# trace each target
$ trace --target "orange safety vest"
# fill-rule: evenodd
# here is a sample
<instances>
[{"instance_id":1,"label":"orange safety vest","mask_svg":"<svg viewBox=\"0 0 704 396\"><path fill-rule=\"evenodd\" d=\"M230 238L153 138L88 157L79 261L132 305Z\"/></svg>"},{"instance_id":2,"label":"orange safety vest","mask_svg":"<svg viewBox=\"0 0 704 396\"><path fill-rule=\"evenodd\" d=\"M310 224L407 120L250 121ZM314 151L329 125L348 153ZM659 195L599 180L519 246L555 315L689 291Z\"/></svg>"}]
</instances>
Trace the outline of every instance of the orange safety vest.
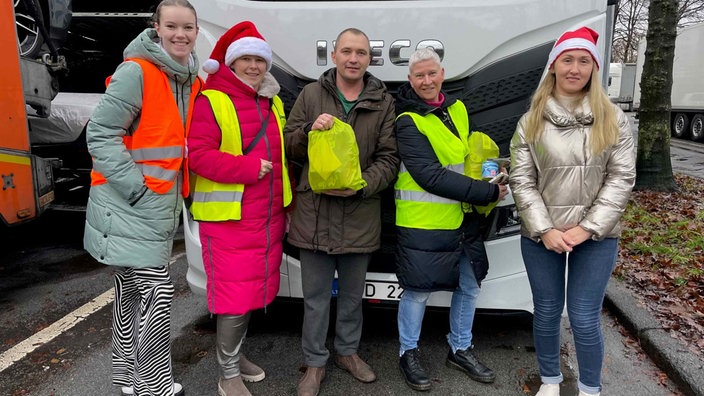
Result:
<instances>
[{"instance_id":1,"label":"orange safety vest","mask_svg":"<svg viewBox=\"0 0 704 396\"><path fill-rule=\"evenodd\" d=\"M191 86L190 98L185 131L182 123L172 121L181 119L178 106L173 96L168 77L155 65L148 61L140 59L125 59L139 64L143 72L143 83L144 87L140 121L137 129L132 134L123 136L123 143L144 176L146 186L151 190L160 194L166 194L172 187L183 164L183 175L182 195L187 198L189 194L188 166L185 151L185 143L189 132L194 101L202 85L202 80L198 77L198 83ZM102 174L93 169L91 173L91 186L103 184L108 182ZM109 84L110 76L105 83Z\"/></svg>"}]
</instances>

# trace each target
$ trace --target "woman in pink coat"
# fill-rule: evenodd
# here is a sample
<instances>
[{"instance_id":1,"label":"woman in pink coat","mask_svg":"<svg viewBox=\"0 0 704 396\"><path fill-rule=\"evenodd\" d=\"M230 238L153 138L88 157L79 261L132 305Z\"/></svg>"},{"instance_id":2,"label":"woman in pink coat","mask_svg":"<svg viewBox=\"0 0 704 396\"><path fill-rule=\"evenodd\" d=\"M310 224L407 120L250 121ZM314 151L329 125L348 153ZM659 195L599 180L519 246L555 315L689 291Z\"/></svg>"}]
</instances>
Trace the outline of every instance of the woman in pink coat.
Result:
<instances>
[{"instance_id":1,"label":"woman in pink coat","mask_svg":"<svg viewBox=\"0 0 704 396\"><path fill-rule=\"evenodd\" d=\"M222 372L217 387L220 396L250 395L242 381L260 381L266 376L261 368L245 359L240 349L246 334L251 311L270 304L278 292L280 280L279 272L286 221L285 207L291 203L291 188L285 164L282 129L285 122L282 103L276 95L281 88L269 71L271 67L271 49L250 21L236 24L220 38L203 68L209 75L202 95L196 100L188 140L188 156L190 169L196 174L191 211L199 226L204 266L207 276L208 309L217 316L216 354Z\"/></svg>"}]
</instances>

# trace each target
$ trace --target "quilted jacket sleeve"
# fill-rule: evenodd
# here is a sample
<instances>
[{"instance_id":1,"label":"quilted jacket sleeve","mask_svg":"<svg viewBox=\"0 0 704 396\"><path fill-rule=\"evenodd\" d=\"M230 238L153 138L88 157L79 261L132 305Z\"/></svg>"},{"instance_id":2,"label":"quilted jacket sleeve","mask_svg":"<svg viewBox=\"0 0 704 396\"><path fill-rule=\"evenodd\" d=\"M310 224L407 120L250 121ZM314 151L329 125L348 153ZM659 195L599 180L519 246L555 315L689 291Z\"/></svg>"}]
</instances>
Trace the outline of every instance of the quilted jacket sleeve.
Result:
<instances>
[{"instance_id":1,"label":"quilted jacket sleeve","mask_svg":"<svg viewBox=\"0 0 704 396\"><path fill-rule=\"evenodd\" d=\"M124 62L117 69L113 75L105 93L93 113L87 125L86 136L88 149L93 159L93 168L102 174L114 188L127 202L133 202L143 194L146 188L143 176L128 152L123 142L123 137L130 131L134 131L138 122L142 104L143 84L142 68L134 62Z\"/></svg>"},{"instance_id":2,"label":"quilted jacket sleeve","mask_svg":"<svg viewBox=\"0 0 704 396\"><path fill-rule=\"evenodd\" d=\"M628 117L620 109L616 109L617 113L619 130L619 138L617 144L611 148L606 166L605 175L602 186L598 193L597 197L582 221L580 222L580 226L593 233L593 239L599 240L604 238L617 224L626 208L636 178L634 138Z\"/></svg>"},{"instance_id":3,"label":"quilted jacket sleeve","mask_svg":"<svg viewBox=\"0 0 704 396\"><path fill-rule=\"evenodd\" d=\"M554 227L548 210L538 189L538 170L529 144L526 140L524 127L525 115L519 122L510 144L511 162L511 170L509 184L520 215L523 229L528 231L530 238L536 238Z\"/></svg>"}]
</instances>

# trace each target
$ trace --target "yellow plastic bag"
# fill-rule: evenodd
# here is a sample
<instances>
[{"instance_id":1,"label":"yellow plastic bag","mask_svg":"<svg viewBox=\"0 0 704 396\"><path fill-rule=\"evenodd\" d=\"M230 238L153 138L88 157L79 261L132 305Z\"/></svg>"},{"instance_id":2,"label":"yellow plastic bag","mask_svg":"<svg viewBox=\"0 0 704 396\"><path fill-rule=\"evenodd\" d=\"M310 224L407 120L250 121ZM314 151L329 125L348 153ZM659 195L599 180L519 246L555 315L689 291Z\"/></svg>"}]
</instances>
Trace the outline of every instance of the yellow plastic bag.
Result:
<instances>
[{"instance_id":1,"label":"yellow plastic bag","mask_svg":"<svg viewBox=\"0 0 704 396\"><path fill-rule=\"evenodd\" d=\"M465 174L473 179L482 180L482 163L490 158L497 158L499 155L499 147L489 136L482 132L472 130L467 141L468 149L468 154L465 158ZM488 216L491 211L498 203L498 201L489 204L485 206L473 205L474 210L479 213ZM466 211L471 211L470 205L464 202L463 207Z\"/></svg>"},{"instance_id":2,"label":"yellow plastic bag","mask_svg":"<svg viewBox=\"0 0 704 396\"><path fill-rule=\"evenodd\" d=\"M366 186L367 182L362 179L359 158L359 152L353 128L348 124L336 118L331 129L322 131L318 130L311 130L308 135L308 149L309 169L308 176L311 189L316 193L320 193L326 190L341 189L351 189L356 191Z\"/></svg>"},{"instance_id":3,"label":"yellow plastic bag","mask_svg":"<svg viewBox=\"0 0 704 396\"><path fill-rule=\"evenodd\" d=\"M499 147L489 136L482 132L476 131L472 131L467 140L468 150L468 154L465 158L465 171L466 175L478 180L482 180L482 163L488 159L499 157Z\"/></svg>"}]
</instances>

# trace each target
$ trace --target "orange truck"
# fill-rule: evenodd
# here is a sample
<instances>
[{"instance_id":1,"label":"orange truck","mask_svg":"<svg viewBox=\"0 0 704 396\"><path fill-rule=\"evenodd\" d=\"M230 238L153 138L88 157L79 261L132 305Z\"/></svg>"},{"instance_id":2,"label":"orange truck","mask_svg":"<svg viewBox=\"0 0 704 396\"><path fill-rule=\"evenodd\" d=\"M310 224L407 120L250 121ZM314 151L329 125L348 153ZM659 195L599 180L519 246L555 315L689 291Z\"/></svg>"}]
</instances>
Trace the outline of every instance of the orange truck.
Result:
<instances>
[{"instance_id":1,"label":"orange truck","mask_svg":"<svg viewBox=\"0 0 704 396\"><path fill-rule=\"evenodd\" d=\"M159 0L129 0L102 2L87 0L14 0L0 2L0 46L3 50L2 69L0 73L0 173L3 187L0 193L0 227L24 223L36 218L46 210L83 211L87 202L92 164L85 140L86 125L105 88L105 78L112 73L122 60L122 49L147 26Z\"/></svg>"},{"instance_id":2,"label":"orange truck","mask_svg":"<svg viewBox=\"0 0 704 396\"><path fill-rule=\"evenodd\" d=\"M27 108L35 109L39 116L47 116L50 112L51 101L56 92L51 83L55 80L50 72L51 56L46 56L44 60L20 56L21 46L27 44L28 35L18 35L17 28L26 28L26 24L16 25L14 5L18 2L2 1L0 5L0 48L3 48L3 69L0 75L0 173L2 181L2 190L0 190L0 220L6 225L13 225L25 222L35 218L45 210L54 199L54 183L52 167L54 160L42 158L33 154L30 147Z\"/></svg>"}]
</instances>

